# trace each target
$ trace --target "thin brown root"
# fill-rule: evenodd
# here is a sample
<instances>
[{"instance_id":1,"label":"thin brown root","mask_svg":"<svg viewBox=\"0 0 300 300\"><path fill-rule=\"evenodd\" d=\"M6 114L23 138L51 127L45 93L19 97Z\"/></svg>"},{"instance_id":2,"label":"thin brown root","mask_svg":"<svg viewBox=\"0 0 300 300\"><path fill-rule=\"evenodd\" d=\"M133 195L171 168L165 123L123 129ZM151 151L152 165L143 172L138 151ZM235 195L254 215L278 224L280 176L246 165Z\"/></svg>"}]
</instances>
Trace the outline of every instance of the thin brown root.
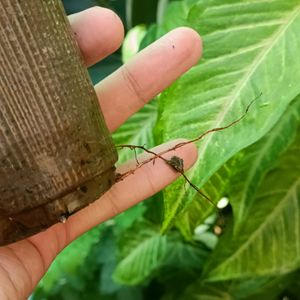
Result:
<instances>
[{"instance_id":1,"label":"thin brown root","mask_svg":"<svg viewBox=\"0 0 300 300\"><path fill-rule=\"evenodd\" d=\"M162 160L167 164L175 171L181 174L184 178L186 182L204 198L210 202L211 204L217 208L216 204L207 196L194 184L190 181L186 175L185 176L183 165L183 161L180 157L174 156L169 160L163 157L160 153L156 153L150 150L149 150L143 146L127 145L122 145L118 147L124 148L128 148L132 150L135 149L141 149L148 153L153 155L154 156L145 161L141 163L133 170L129 170L129 171L122 174L118 174L117 177L116 182L121 181L128 176L132 174L139 168L143 165L153 160L154 161L158 158ZM182 162L182 165L178 165L173 161Z\"/></svg>"},{"instance_id":2,"label":"thin brown root","mask_svg":"<svg viewBox=\"0 0 300 300\"><path fill-rule=\"evenodd\" d=\"M252 100L248 105L243 115L237 119L225 126L221 127L217 127L209 130L205 132L199 136L194 139L190 140L189 141L180 143L176 145L171 149L168 151L171 151L181 147L185 145L199 141L207 135L211 133L224 130L229 128L240 122L240 121L246 117L250 108L255 101L262 96L262 92Z\"/></svg>"},{"instance_id":3,"label":"thin brown root","mask_svg":"<svg viewBox=\"0 0 300 300\"><path fill-rule=\"evenodd\" d=\"M123 180L130 175L132 175L136 170L140 168L144 165L152 161L153 161L154 164L156 158L160 158L164 160L167 160L162 157L161 158L161 154L158 154L150 150L149 150L143 146L131 145L118 145L117 148L122 148L120 149L128 148L131 150L133 150L134 149L136 153L136 149L140 149L146 152L147 153L151 154L154 156L142 162L138 162L137 167L136 165L135 169L130 170L122 174L118 174L116 180L116 182L122 181ZM136 160L137 162L137 157Z\"/></svg>"},{"instance_id":4,"label":"thin brown root","mask_svg":"<svg viewBox=\"0 0 300 300\"><path fill-rule=\"evenodd\" d=\"M243 115L239 118L225 126L211 129L203 133L197 137L193 139L186 142L179 143L172 147L159 153L156 153L148 149L144 146L132 145L119 145L115 147L123 149L128 147L130 150L134 150L135 155L135 159L137 163L136 168L128 171L122 174L117 174L116 183L123 180L130 175L132 175L136 170L140 168L144 165L152 161L154 165L156 159L158 158L162 160L167 164L175 171L180 173L184 178L186 182L204 198L207 200L215 207L219 210L216 204L206 195L194 184L187 177L184 172L183 165L183 160L177 156L173 156L170 160L167 159L162 156L163 155L170 152L189 144L199 141L207 135L211 133L224 130L229 128L240 122L247 114L250 108L255 101L260 97L261 97L262 93L261 93L253 99L248 105ZM138 149L142 150L148 153L153 155L153 156L144 161L140 163L137 158L136 150Z\"/></svg>"}]
</instances>

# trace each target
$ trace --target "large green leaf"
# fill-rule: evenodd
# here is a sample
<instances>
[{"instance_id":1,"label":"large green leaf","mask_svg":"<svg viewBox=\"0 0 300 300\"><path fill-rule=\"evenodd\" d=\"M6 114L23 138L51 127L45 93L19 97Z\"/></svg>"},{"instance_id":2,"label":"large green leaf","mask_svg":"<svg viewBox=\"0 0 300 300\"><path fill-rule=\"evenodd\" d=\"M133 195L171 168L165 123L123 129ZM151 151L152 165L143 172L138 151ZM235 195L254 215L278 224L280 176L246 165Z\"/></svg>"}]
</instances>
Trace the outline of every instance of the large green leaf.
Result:
<instances>
[{"instance_id":1,"label":"large green leaf","mask_svg":"<svg viewBox=\"0 0 300 300\"><path fill-rule=\"evenodd\" d=\"M155 226L148 222L137 222L131 229L124 233L120 241L121 259L115 270L114 275L115 280L123 284L129 285L133 285L141 283L151 278L156 272L160 271L163 281L167 277L173 277L172 272L183 272L190 275L197 276L202 268L210 251L200 245L195 245L184 242L178 233L174 233L162 236L159 231L159 227Z\"/></svg>"},{"instance_id":2,"label":"large green leaf","mask_svg":"<svg viewBox=\"0 0 300 300\"><path fill-rule=\"evenodd\" d=\"M227 280L235 278L239 279L260 276L276 276L284 274L297 269L300 265L300 155L300 130L298 130L296 140L282 157L278 166L267 174L263 181L255 199L248 214L249 217L241 225L243 229L239 231L238 237L234 235L233 230L229 230L220 241L210 261L205 269L206 271L205 279L209 281L214 281Z\"/></svg>"},{"instance_id":3,"label":"large green leaf","mask_svg":"<svg viewBox=\"0 0 300 300\"><path fill-rule=\"evenodd\" d=\"M216 170L238 151L255 142L270 130L284 112L287 106L300 92L300 60L293 59L300 50L300 0L281 0L267 1L245 0L221 0L208 1L200 0L198 5L194 5L189 14L188 20L190 25L203 35L204 45L204 57L201 63L185 75L179 80L160 97L159 120L156 129L156 136L162 140L168 140L179 137L194 138L209 129L225 125L243 115L248 103L262 92L263 94L252 106L247 116L238 124L226 130L209 135L198 143L200 159L188 175L196 185L202 186ZM175 218L198 194L192 189L186 190L180 181L174 185L168 188L165 193L165 220L163 229L168 228Z\"/></svg>"}]
</instances>

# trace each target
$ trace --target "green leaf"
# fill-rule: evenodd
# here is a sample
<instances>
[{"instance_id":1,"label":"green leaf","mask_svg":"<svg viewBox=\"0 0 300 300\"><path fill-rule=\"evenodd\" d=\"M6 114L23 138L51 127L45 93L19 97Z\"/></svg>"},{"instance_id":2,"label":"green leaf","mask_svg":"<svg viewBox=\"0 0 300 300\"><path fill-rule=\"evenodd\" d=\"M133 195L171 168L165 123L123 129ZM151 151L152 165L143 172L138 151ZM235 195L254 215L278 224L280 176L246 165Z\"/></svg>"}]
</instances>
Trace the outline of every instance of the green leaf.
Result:
<instances>
[{"instance_id":1,"label":"green leaf","mask_svg":"<svg viewBox=\"0 0 300 300\"><path fill-rule=\"evenodd\" d=\"M293 279L296 274L292 273L285 276L269 277L257 277L253 279L240 281L240 280L224 282L205 283L203 280L199 279L190 284L186 289L183 295L180 300L190 299L189 300L203 299L208 300L215 300L229 299L236 300L256 300L260 299L277 300L283 298L278 298Z\"/></svg>"},{"instance_id":2,"label":"green leaf","mask_svg":"<svg viewBox=\"0 0 300 300\"><path fill-rule=\"evenodd\" d=\"M143 25L138 25L128 31L123 42L122 49L122 59L123 63L125 63L129 60L136 55L139 49L139 46L144 37L146 33L146 27Z\"/></svg>"},{"instance_id":3,"label":"green leaf","mask_svg":"<svg viewBox=\"0 0 300 300\"><path fill-rule=\"evenodd\" d=\"M169 5L164 9L164 13L162 17L161 15L160 21L158 24L161 31L162 32L167 32L177 27L187 25L187 23L186 18L188 14L189 8L184 1L176 1L169 3Z\"/></svg>"},{"instance_id":4,"label":"green leaf","mask_svg":"<svg viewBox=\"0 0 300 300\"><path fill-rule=\"evenodd\" d=\"M139 49L140 50L144 49L145 48L150 45L150 44L154 42L160 37L158 33L159 29L157 25L158 24L152 24L147 30L145 35L140 44Z\"/></svg>"},{"instance_id":5,"label":"green leaf","mask_svg":"<svg viewBox=\"0 0 300 300\"><path fill-rule=\"evenodd\" d=\"M92 246L96 244L100 240L100 235L103 229L103 226L98 226L77 239L73 242L60 253L50 267L46 274L40 282L38 288L42 288L46 291L50 291L57 283L61 278L66 276L66 274L75 274L78 270L85 262L85 260L89 253Z\"/></svg>"},{"instance_id":6,"label":"green leaf","mask_svg":"<svg viewBox=\"0 0 300 300\"><path fill-rule=\"evenodd\" d=\"M231 169L231 164L233 164L234 174L229 183L229 187L228 196L234 211L235 227L236 235L238 230L242 230L244 220L248 218L255 199L256 192L265 174L277 163L280 156L288 147L295 138L300 117L300 96L298 96L288 108L278 123L266 136L256 143L244 150L239 156L240 161L229 162L228 169Z\"/></svg>"},{"instance_id":7,"label":"green leaf","mask_svg":"<svg viewBox=\"0 0 300 300\"><path fill-rule=\"evenodd\" d=\"M190 300L199 300L203 299L208 300L236 300L239 298L233 298L227 289L227 287L216 285L218 284L212 285L205 284L201 281L203 280L198 279L187 287L184 293L180 299L181 300L189 299Z\"/></svg>"},{"instance_id":8,"label":"green leaf","mask_svg":"<svg viewBox=\"0 0 300 300\"><path fill-rule=\"evenodd\" d=\"M297 299L298 295L299 297L300 285L300 270L298 270L298 271L295 275L292 282L291 283L287 288L285 292L285 295L287 295L288 299Z\"/></svg>"},{"instance_id":9,"label":"green leaf","mask_svg":"<svg viewBox=\"0 0 300 300\"><path fill-rule=\"evenodd\" d=\"M194 231L197 226L203 223L206 218L211 214L214 209L209 202L202 198L196 197L183 212L182 214L178 215L175 223L177 228L179 229L186 240L193 240L194 236ZM208 195L206 191L203 192ZM184 182L181 183L185 184Z\"/></svg>"},{"instance_id":10,"label":"green leaf","mask_svg":"<svg viewBox=\"0 0 300 300\"><path fill-rule=\"evenodd\" d=\"M97 261L102 264L101 271L99 283L99 289L103 295L107 295L112 294L122 288L116 283L112 280L112 276L114 269L116 265L116 254L117 250L115 237L113 233L113 227L107 227L101 239L99 249L96 254L97 256Z\"/></svg>"},{"instance_id":11,"label":"green leaf","mask_svg":"<svg viewBox=\"0 0 300 300\"><path fill-rule=\"evenodd\" d=\"M116 145L122 145L126 144L135 145L141 145L147 148L152 148L155 144L153 134L153 128L155 124L157 117L157 102L154 100L149 103L137 113L135 114L113 134L113 138ZM119 163L123 162L134 157L134 152L128 149L124 149L119 151ZM137 153L141 153L137 149Z\"/></svg>"},{"instance_id":12,"label":"green leaf","mask_svg":"<svg viewBox=\"0 0 300 300\"><path fill-rule=\"evenodd\" d=\"M243 115L248 104L262 92L262 96L255 101L246 117L236 125L226 130L208 135L198 143L200 159L187 175L199 188L230 158L240 150L257 141L271 129L281 116L290 102L300 93L300 60L295 60L294 55L300 51L300 40L298 36L300 29L300 0L287 1L283 0L265 1L244 0L244 1L221 0L207 1L202 0L198 5L192 7L188 17L189 24L203 35L204 45L204 57L199 65L195 67L182 77L159 98L159 118L156 130L156 137L162 141L180 137L194 138L209 129L226 125ZM192 189L186 190L181 180L165 190L165 220L163 226L164 231L174 222L174 218L179 215L198 194Z\"/></svg>"},{"instance_id":13,"label":"green leaf","mask_svg":"<svg viewBox=\"0 0 300 300\"><path fill-rule=\"evenodd\" d=\"M209 281L216 281L227 280L237 278L241 279L246 278L252 278L256 276L275 276L282 275L297 269L300 265L300 155L300 128L299 128L296 140L282 157L278 166L267 174L263 181L251 208L248 215L249 217L241 224L242 230L240 230L238 236L234 235L233 230L229 230L221 239L213 255L205 268L205 279Z\"/></svg>"},{"instance_id":14,"label":"green leaf","mask_svg":"<svg viewBox=\"0 0 300 300\"><path fill-rule=\"evenodd\" d=\"M140 236L137 231L131 231L122 239L127 243L125 252L128 253L117 266L114 273L114 279L118 282L129 285L134 285L142 282L149 277L152 272L164 261L167 253L167 240L166 236L161 236L157 230L154 230L150 227L143 227Z\"/></svg>"},{"instance_id":15,"label":"green leaf","mask_svg":"<svg viewBox=\"0 0 300 300\"><path fill-rule=\"evenodd\" d=\"M118 215L114 218L115 226L114 230L117 235L121 234L132 226L137 220L142 219L142 218L144 214L147 209L144 202L142 202L130 208ZM147 202L149 202L151 198L149 198L148 200L147 198Z\"/></svg>"},{"instance_id":16,"label":"green leaf","mask_svg":"<svg viewBox=\"0 0 300 300\"><path fill-rule=\"evenodd\" d=\"M192 243L194 244L184 242L179 236L179 234L172 233L174 234L167 236L168 240L168 254L164 262L164 267L168 270L176 270L173 272L184 272L193 273L197 278L201 271L207 259L210 252L205 246L200 243ZM174 275L169 271L167 276L171 277Z\"/></svg>"},{"instance_id":17,"label":"green leaf","mask_svg":"<svg viewBox=\"0 0 300 300\"><path fill-rule=\"evenodd\" d=\"M121 259L114 272L114 279L118 282L128 285L135 285L143 282L149 279L156 274L161 274L162 278L172 277L173 272L185 272L190 275L197 276L202 268L210 252L200 244L190 244L184 242L178 233L174 233L162 236L159 232L159 227L155 226L148 222L137 222L131 229L124 233L121 239L119 247L121 251Z\"/></svg>"}]
</instances>

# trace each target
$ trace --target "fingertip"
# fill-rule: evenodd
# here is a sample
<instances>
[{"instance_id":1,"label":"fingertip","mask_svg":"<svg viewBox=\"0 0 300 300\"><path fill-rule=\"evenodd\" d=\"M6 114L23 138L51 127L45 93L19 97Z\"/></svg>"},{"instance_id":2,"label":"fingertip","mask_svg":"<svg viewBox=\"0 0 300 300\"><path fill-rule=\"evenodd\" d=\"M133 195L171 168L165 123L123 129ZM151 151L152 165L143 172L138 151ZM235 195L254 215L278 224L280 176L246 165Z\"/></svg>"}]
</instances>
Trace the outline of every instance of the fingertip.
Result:
<instances>
[{"instance_id":1,"label":"fingertip","mask_svg":"<svg viewBox=\"0 0 300 300\"><path fill-rule=\"evenodd\" d=\"M181 43L179 45L183 54L182 56L187 58L190 63L190 67L196 64L199 60L202 54L202 41L201 37L198 32L193 29L189 27L179 27L175 29L168 33Z\"/></svg>"},{"instance_id":2,"label":"fingertip","mask_svg":"<svg viewBox=\"0 0 300 300\"><path fill-rule=\"evenodd\" d=\"M124 37L124 27L122 22L115 12L106 8L96 6L87 9L79 13L69 16L70 22L85 61L86 66L91 66L103 58L117 50L120 46Z\"/></svg>"}]
</instances>

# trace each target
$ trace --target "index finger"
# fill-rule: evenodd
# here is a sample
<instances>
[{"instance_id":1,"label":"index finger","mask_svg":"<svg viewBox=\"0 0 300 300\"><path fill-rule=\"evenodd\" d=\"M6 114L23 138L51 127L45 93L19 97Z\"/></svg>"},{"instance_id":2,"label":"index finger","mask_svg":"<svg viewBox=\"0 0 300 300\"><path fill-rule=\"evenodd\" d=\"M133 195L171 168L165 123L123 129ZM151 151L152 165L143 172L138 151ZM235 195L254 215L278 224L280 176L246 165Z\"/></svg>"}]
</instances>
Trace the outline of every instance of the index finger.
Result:
<instances>
[{"instance_id":1,"label":"index finger","mask_svg":"<svg viewBox=\"0 0 300 300\"><path fill-rule=\"evenodd\" d=\"M161 92L180 76L197 63L202 51L201 39L197 32L189 28L182 27L171 31L160 39L137 54L134 58L105 79L97 85L95 87L106 122L111 131L115 130L129 117L145 105L148 101Z\"/></svg>"}]
</instances>

